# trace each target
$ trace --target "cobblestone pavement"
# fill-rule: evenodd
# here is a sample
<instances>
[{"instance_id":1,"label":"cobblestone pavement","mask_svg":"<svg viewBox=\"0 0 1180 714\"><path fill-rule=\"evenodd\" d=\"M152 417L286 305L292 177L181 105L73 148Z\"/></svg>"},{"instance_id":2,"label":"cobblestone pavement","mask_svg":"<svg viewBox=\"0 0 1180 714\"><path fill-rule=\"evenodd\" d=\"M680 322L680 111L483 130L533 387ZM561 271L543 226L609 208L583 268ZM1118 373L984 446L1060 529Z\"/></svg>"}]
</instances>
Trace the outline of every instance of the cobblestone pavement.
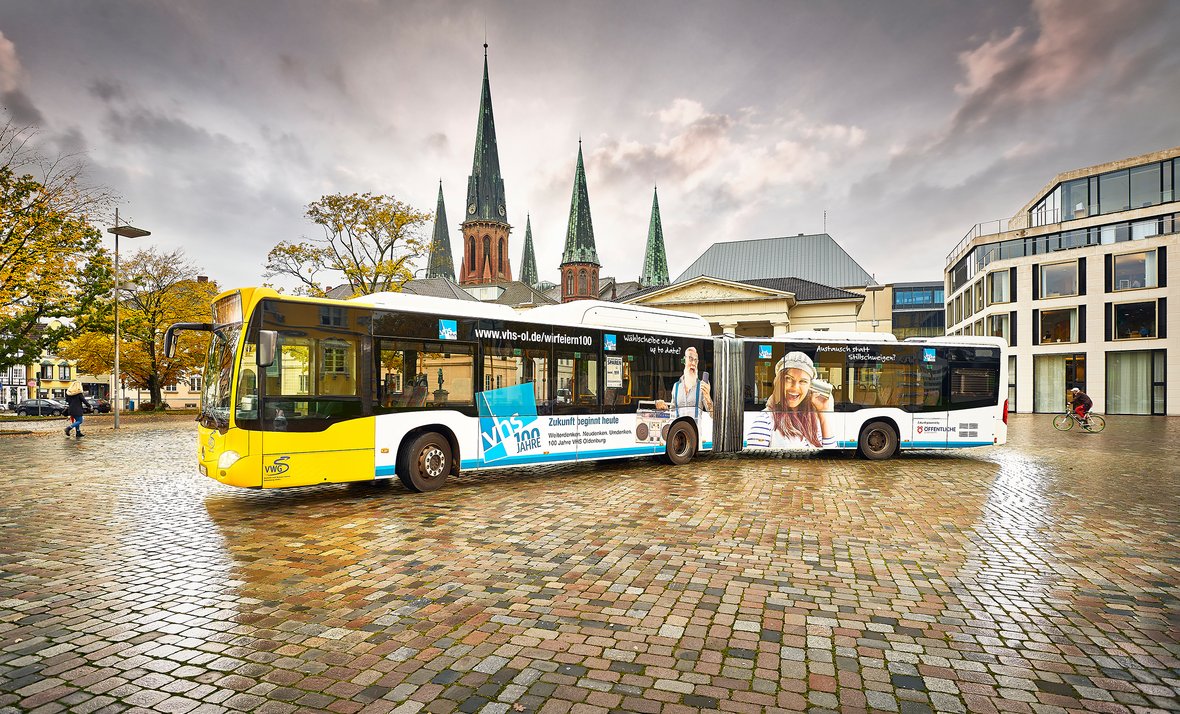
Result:
<instances>
[{"instance_id":1,"label":"cobblestone pavement","mask_svg":"<svg viewBox=\"0 0 1180 714\"><path fill-rule=\"evenodd\" d=\"M787 711L1110 712L1180 710L1180 420L1112 417L1104 434L1055 433L1047 416L1014 415L1010 446L951 455L926 451L879 464L842 456L824 458L706 457L678 469L643 460L463 476L433 494L410 494L398 485L331 486L275 492L235 490L194 474L192 422L138 423L76 441L55 433L0 437L0 711L379 711L588 712Z\"/></svg>"}]
</instances>

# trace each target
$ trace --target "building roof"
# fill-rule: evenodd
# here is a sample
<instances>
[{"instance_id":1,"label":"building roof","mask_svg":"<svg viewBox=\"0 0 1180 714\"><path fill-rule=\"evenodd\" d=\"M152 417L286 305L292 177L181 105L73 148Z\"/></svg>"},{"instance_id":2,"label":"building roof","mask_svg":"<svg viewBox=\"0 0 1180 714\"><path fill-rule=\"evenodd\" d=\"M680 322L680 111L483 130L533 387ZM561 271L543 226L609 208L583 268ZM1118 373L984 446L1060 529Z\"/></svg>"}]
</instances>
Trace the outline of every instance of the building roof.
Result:
<instances>
[{"instance_id":1,"label":"building roof","mask_svg":"<svg viewBox=\"0 0 1180 714\"><path fill-rule=\"evenodd\" d=\"M840 300L863 300L864 296L857 293L816 283L811 281L793 277L747 280L743 281L718 278L716 280L770 289L794 295L796 302L810 302ZM625 297L628 302L654 292L673 288L677 284L698 278L716 278L716 276L704 275L676 282L670 286L655 286L627 294Z\"/></svg>"},{"instance_id":2,"label":"building roof","mask_svg":"<svg viewBox=\"0 0 1180 714\"><path fill-rule=\"evenodd\" d=\"M794 277L773 278L738 281L750 285L769 288L780 291L793 293L798 302L837 300L862 299L863 295L845 290Z\"/></svg>"},{"instance_id":3,"label":"building roof","mask_svg":"<svg viewBox=\"0 0 1180 714\"><path fill-rule=\"evenodd\" d=\"M499 281L466 286L460 289L480 301L511 306L515 307L525 305L545 305L557 302L531 286L521 281Z\"/></svg>"},{"instance_id":4,"label":"building roof","mask_svg":"<svg viewBox=\"0 0 1180 714\"><path fill-rule=\"evenodd\" d=\"M532 236L531 225L531 216L526 217L526 227L525 242L522 256L520 272L520 280L528 285L535 286L539 281Z\"/></svg>"},{"instance_id":5,"label":"building roof","mask_svg":"<svg viewBox=\"0 0 1180 714\"><path fill-rule=\"evenodd\" d=\"M430 249L426 277L431 278L447 278L455 281L454 265L452 257L441 179L440 179L434 227Z\"/></svg>"},{"instance_id":6,"label":"building roof","mask_svg":"<svg viewBox=\"0 0 1180 714\"><path fill-rule=\"evenodd\" d=\"M674 281L680 282L702 275L708 275L738 282L793 276L825 286L856 287L877 283L828 233L718 243L711 246Z\"/></svg>"},{"instance_id":7,"label":"building roof","mask_svg":"<svg viewBox=\"0 0 1180 714\"><path fill-rule=\"evenodd\" d=\"M645 287L670 284L661 218L659 208L657 191L653 188L653 201L642 274L639 279L639 284Z\"/></svg>"},{"instance_id":8,"label":"building roof","mask_svg":"<svg viewBox=\"0 0 1180 714\"><path fill-rule=\"evenodd\" d=\"M637 281L619 281L613 277L601 277L599 283L599 299L606 301L618 301L635 293L641 290L641 284Z\"/></svg>"},{"instance_id":9,"label":"building roof","mask_svg":"<svg viewBox=\"0 0 1180 714\"><path fill-rule=\"evenodd\" d=\"M585 263L601 266L596 251L581 145L579 140L579 146L566 240L561 264Z\"/></svg>"},{"instance_id":10,"label":"building roof","mask_svg":"<svg viewBox=\"0 0 1180 714\"><path fill-rule=\"evenodd\" d=\"M471 301L478 300L466 292L452 280L445 278L426 278L408 281L403 287L403 292L422 296L455 299Z\"/></svg>"}]
</instances>

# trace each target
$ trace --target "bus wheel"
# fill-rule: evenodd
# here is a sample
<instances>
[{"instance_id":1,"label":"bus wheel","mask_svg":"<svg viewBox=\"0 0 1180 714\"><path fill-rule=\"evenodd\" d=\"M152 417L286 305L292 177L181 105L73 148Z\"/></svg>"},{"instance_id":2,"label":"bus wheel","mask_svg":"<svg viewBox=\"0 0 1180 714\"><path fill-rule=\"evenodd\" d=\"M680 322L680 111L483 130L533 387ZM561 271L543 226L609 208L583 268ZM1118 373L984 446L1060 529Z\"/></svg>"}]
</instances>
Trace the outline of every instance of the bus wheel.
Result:
<instances>
[{"instance_id":1,"label":"bus wheel","mask_svg":"<svg viewBox=\"0 0 1180 714\"><path fill-rule=\"evenodd\" d=\"M690 462L697 450L697 436L696 431L690 423L683 421L674 424L668 432L666 440L666 449L665 460L672 465L682 465Z\"/></svg>"},{"instance_id":2,"label":"bus wheel","mask_svg":"<svg viewBox=\"0 0 1180 714\"><path fill-rule=\"evenodd\" d=\"M864 457L871 460L881 460L890 458L896 453L898 445L898 435L894 428L886 422L874 421L863 427L859 439L859 450Z\"/></svg>"},{"instance_id":3,"label":"bus wheel","mask_svg":"<svg viewBox=\"0 0 1180 714\"><path fill-rule=\"evenodd\" d=\"M410 445L402 450L399 456L397 467L397 474L405 486L412 491L419 492L433 491L442 487L452 467L452 456L449 443L443 436L434 432L427 432L416 437Z\"/></svg>"}]
</instances>

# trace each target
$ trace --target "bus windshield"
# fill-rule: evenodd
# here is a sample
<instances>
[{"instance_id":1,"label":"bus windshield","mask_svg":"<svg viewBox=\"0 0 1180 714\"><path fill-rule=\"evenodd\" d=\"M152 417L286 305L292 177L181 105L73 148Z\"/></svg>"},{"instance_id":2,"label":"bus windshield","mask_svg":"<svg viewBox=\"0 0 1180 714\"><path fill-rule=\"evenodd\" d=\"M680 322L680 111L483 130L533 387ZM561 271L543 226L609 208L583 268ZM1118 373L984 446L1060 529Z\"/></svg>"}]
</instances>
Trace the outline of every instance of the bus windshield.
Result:
<instances>
[{"instance_id":1,"label":"bus windshield","mask_svg":"<svg viewBox=\"0 0 1180 714\"><path fill-rule=\"evenodd\" d=\"M225 327L215 330L211 339L204 373L206 377L202 394L201 411L198 421L210 428L227 428L231 404L231 388L234 372L234 358L242 327L239 323L231 327Z\"/></svg>"}]
</instances>

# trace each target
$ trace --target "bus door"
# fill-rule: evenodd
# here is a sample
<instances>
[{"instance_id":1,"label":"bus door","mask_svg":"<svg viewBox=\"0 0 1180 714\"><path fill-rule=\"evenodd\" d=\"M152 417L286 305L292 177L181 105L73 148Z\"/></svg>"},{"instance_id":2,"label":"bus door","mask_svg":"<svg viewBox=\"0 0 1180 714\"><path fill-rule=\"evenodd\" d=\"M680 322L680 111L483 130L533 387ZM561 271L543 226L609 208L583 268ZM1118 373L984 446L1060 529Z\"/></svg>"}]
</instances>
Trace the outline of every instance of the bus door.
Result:
<instances>
[{"instance_id":1,"label":"bus door","mask_svg":"<svg viewBox=\"0 0 1180 714\"><path fill-rule=\"evenodd\" d=\"M904 408L913 414L911 435L901 434L901 448L942 448L946 446L951 427L948 422L946 390L948 366L944 349L929 347L919 347L911 372Z\"/></svg>"},{"instance_id":2,"label":"bus door","mask_svg":"<svg viewBox=\"0 0 1180 714\"><path fill-rule=\"evenodd\" d=\"M609 447L606 429L602 424L601 391L598 351L591 348L557 348L554 352L554 371L556 382L554 413L549 432L550 444L555 460L573 458L584 460L616 455Z\"/></svg>"}]
</instances>

